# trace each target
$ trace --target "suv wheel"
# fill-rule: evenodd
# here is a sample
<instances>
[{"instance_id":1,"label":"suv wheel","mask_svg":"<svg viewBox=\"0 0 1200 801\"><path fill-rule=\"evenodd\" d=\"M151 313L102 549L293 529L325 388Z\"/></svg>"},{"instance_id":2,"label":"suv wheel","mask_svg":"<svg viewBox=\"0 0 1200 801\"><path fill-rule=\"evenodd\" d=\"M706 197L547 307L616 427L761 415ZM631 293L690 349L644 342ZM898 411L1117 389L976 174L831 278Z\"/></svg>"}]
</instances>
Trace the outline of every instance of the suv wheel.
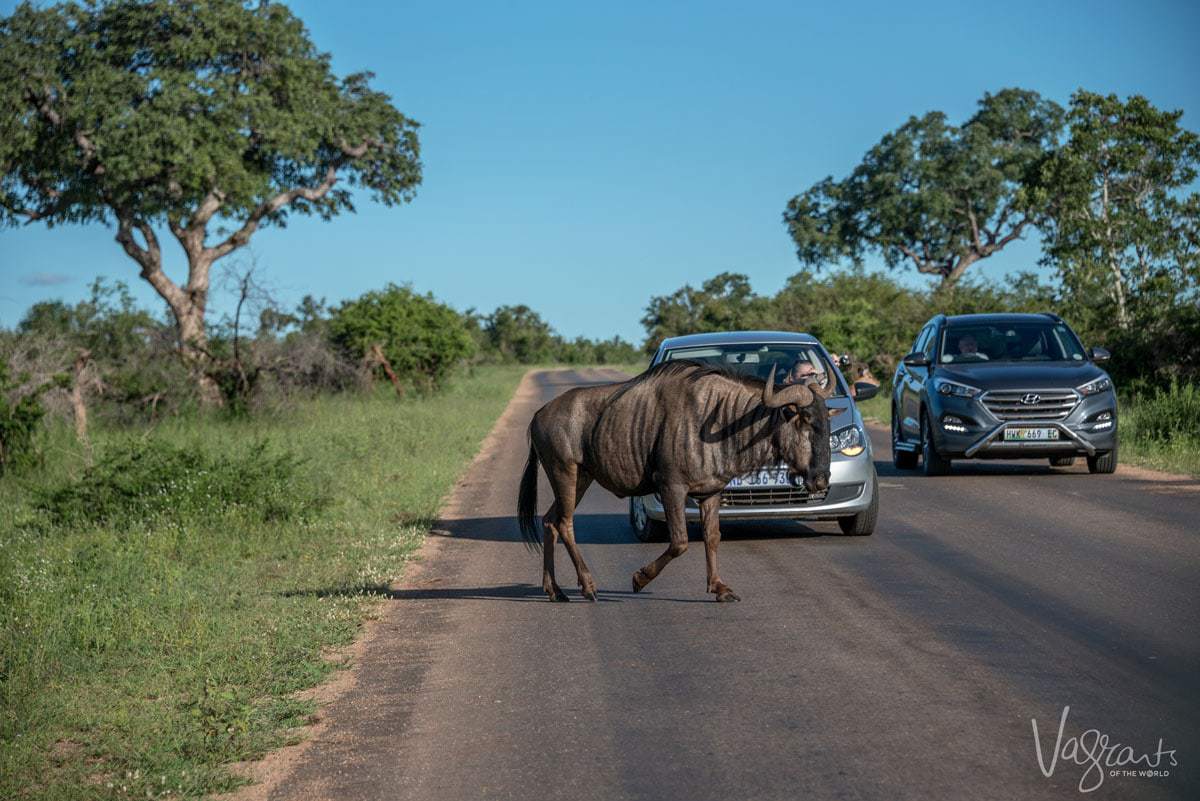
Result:
<instances>
[{"instance_id":1,"label":"suv wheel","mask_svg":"<svg viewBox=\"0 0 1200 801\"><path fill-rule=\"evenodd\" d=\"M893 406L891 417L891 436L893 465L899 469L911 470L916 468L918 455L915 451L905 450L896 447L900 440L900 424L897 411Z\"/></svg>"},{"instance_id":2,"label":"suv wheel","mask_svg":"<svg viewBox=\"0 0 1200 801\"><path fill-rule=\"evenodd\" d=\"M1087 457L1087 461L1089 472L1095 474L1110 474L1115 472L1118 461L1118 451L1115 445L1112 450L1106 453L1096 455Z\"/></svg>"},{"instance_id":3,"label":"suv wheel","mask_svg":"<svg viewBox=\"0 0 1200 801\"><path fill-rule=\"evenodd\" d=\"M661 542L666 540L667 527L664 522L651 519L646 511L643 501L640 497L632 497L630 501L630 522L638 539L643 542Z\"/></svg>"},{"instance_id":4,"label":"suv wheel","mask_svg":"<svg viewBox=\"0 0 1200 801\"><path fill-rule=\"evenodd\" d=\"M1050 457L1049 462L1052 467L1071 467L1075 462L1075 456L1062 456L1060 457Z\"/></svg>"},{"instance_id":5,"label":"suv wheel","mask_svg":"<svg viewBox=\"0 0 1200 801\"><path fill-rule=\"evenodd\" d=\"M872 483L872 501L867 509L852 516L838 518L838 523L843 534L854 536L868 536L874 533L878 515L879 501L878 485L877 478L873 476Z\"/></svg>"},{"instance_id":6,"label":"suv wheel","mask_svg":"<svg viewBox=\"0 0 1200 801\"><path fill-rule=\"evenodd\" d=\"M923 473L927 476L937 476L949 474L951 467L951 460L943 457L937 452L933 437L932 426L926 413L922 412L922 453Z\"/></svg>"}]
</instances>

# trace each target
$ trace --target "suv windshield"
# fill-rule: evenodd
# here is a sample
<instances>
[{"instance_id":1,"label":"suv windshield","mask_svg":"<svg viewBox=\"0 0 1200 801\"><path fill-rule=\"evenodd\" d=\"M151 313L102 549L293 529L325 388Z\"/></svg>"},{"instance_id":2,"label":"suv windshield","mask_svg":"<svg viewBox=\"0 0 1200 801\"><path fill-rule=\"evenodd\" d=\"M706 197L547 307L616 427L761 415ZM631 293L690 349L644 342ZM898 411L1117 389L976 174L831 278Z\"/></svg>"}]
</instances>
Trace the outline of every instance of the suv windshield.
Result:
<instances>
[{"instance_id":1,"label":"suv windshield","mask_svg":"<svg viewBox=\"0 0 1200 801\"><path fill-rule=\"evenodd\" d=\"M960 325L947 328L942 339L940 359L942 363L968 363L988 361L1084 361L1085 356L1079 341L1067 326L1061 323L1014 322L1009 323Z\"/></svg>"},{"instance_id":2,"label":"suv windshield","mask_svg":"<svg viewBox=\"0 0 1200 801\"><path fill-rule=\"evenodd\" d=\"M724 367L734 372L766 380L772 366L776 367L776 384L786 384L808 379L814 380L825 388L832 382L836 396L844 395L832 369L821 348L814 345L778 344L742 344L738 345L718 345L678 348L666 352L663 362L686 359Z\"/></svg>"}]
</instances>

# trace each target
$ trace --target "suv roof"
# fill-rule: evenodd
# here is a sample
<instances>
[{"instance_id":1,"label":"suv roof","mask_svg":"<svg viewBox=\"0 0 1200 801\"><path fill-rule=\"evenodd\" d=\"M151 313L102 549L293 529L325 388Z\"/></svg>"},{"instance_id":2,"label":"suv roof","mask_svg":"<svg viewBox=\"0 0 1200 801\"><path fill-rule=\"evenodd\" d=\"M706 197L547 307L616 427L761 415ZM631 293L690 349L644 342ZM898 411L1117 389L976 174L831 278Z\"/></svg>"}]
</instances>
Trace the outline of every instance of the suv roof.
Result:
<instances>
[{"instance_id":1,"label":"suv roof","mask_svg":"<svg viewBox=\"0 0 1200 801\"><path fill-rule=\"evenodd\" d=\"M717 332L687 335L669 338L663 341L660 348L669 348L711 345L731 345L777 343L800 344L819 344L816 338L809 334L800 332L768 331L735 331L731 332Z\"/></svg>"},{"instance_id":2,"label":"suv roof","mask_svg":"<svg viewBox=\"0 0 1200 801\"><path fill-rule=\"evenodd\" d=\"M1034 322L1063 322L1059 316L1051 313L986 313L982 314L969 314L949 316L945 317L947 325L952 326L963 324L974 324Z\"/></svg>"}]
</instances>

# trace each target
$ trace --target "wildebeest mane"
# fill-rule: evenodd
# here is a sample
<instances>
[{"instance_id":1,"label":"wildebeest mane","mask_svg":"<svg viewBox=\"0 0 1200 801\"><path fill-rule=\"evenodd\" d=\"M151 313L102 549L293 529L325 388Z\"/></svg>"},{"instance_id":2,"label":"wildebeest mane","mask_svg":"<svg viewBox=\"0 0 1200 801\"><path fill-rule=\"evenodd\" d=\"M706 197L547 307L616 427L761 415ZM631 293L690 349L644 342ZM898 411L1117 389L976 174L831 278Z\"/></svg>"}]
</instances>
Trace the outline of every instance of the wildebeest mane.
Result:
<instances>
[{"instance_id":1,"label":"wildebeest mane","mask_svg":"<svg viewBox=\"0 0 1200 801\"><path fill-rule=\"evenodd\" d=\"M766 382L762 379L739 372L725 366L691 359L679 359L665 362L648 369L637 376L627 381L614 398L618 397L638 385L654 380L679 376L693 383L708 377L715 376L725 378L761 393Z\"/></svg>"}]
</instances>

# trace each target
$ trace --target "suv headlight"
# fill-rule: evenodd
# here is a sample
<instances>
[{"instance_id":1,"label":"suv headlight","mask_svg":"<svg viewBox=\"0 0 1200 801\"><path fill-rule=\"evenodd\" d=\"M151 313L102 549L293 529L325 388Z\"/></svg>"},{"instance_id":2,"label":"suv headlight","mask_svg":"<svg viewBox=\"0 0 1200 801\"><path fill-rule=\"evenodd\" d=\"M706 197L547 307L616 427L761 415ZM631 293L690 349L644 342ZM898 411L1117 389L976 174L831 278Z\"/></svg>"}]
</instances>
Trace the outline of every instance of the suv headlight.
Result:
<instances>
[{"instance_id":1,"label":"suv headlight","mask_svg":"<svg viewBox=\"0 0 1200 801\"><path fill-rule=\"evenodd\" d=\"M972 398L980 394L981 390L975 387L948 380L943 378L937 378L932 383L935 391L944 396L954 396L968 398Z\"/></svg>"},{"instance_id":2,"label":"suv headlight","mask_svg":"<svg viewBox=\"0 0 1200 801\"><path fill-rule=\"evenodd\" d=\"M830 437L830 451L853 457L863 452L865 439L863 432L855 424L835 431Z\"/></svg>"},{"instance_id":3,"label":"suv headlight","mask_svg":"<svg viewBox=\"0 0 1200 801\"><path fill-rule=\"evenodd\" d=\"M1112 381L1107 377L1103 377L1092 381L1077 388L1077 390L1082 396L1086 397L1104 392L1112 388Z\"/></svg>"}]
</instances>

